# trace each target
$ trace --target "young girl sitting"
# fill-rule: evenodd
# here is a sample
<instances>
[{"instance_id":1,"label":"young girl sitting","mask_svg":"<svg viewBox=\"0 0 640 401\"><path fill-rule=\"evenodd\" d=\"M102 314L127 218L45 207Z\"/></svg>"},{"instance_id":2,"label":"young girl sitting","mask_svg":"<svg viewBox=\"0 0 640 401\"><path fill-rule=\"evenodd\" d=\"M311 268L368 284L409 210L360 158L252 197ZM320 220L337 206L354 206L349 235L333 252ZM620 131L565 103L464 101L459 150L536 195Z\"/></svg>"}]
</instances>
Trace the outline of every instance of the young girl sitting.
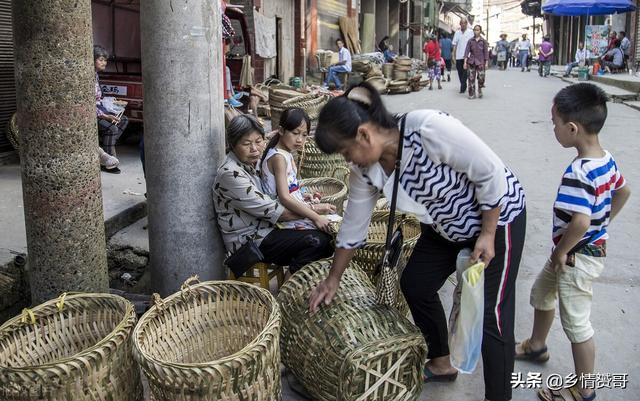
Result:
<instances>
[{"instance_id":1,"label":"young girl sitting","mask_svg":"<svg viewBox=\"0 0 640 401\"><path fill-rule=\"evenodd\" d=\"M264 152L260 165L263 183L263 188L268 195L279 200L286 209L299 215L304 219L284 223L280 223L284 229L319 229L325 232L329 232L330 221L325 215L335 213L336 209L334 205L321 203L307 203L297 180L297 169L291 152L302 149L310 130L310 120L306 113L301 108L287 108L281 115L278 131L270 140Z\"/></svg>"}]
</instances>

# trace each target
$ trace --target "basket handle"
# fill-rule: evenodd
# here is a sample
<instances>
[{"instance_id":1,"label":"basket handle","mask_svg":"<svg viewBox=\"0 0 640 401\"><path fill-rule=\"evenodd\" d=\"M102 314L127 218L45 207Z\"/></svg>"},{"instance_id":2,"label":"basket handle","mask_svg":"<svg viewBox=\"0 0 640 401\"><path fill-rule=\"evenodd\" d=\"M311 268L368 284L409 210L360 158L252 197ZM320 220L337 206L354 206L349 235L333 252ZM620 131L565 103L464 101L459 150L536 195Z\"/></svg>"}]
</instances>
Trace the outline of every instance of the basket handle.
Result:
<instances>
[{"instance_id":1,"label":"basket handle","mask_svg":"<svg viewBox=\"0 0 640 401\"><path fill-rule=\"evenodd\" d=\"M35 315L31 309L29 308L24 308L22 311L21 322L24 323L29 323L33 325L35 325L36 321Z\"/></svg>"},{"instance_id":2,"label":"basket handle","mask_svg":"<svg viewBox=\"0 0 640 401\"><path fill-rule=\"evenodd\" d=\"M55 304L58 309L59 313L63 311L65 299L68 294L65 292L66 293L62 293L58 299L58 302Z\"/></svg>"},{"instance_id":3,"label":"basket handle","mask_svg":"<svg viewBox=\"0 0 640 401\"><path fill-rule=\"evenodd\" d=\"M348 180L350 173L350 169L344 166L335 166L331 174L332 177L337 179L336 173L338 170L342 170L346 171L345 176L345 181L349 182L348 181Z\"/></svg>"},{"instance_id":4,"label":"basket handle","mask_svg":"<svg viewBox=\"0 0 640 401\"><path fill-rule=\"evenodd\" d=\"M181 290L183 298L187 296L186 295L191 293L192 291L191 285L200 283L199 277L198 275L194 275L185 280L185 281L181 286Z\"/></svg>"},{"instance_id":5,"label":"basket handle","mask_svg":"<svg viewBox=\"0 0 640 401\"><path fill-rule=\"evenodd\" d=\"M152 300L156 307L160 310L164 308L165 307L165 303L161 296L157 293L153 293L152 296Z\"/></svg>"}]
</instances>

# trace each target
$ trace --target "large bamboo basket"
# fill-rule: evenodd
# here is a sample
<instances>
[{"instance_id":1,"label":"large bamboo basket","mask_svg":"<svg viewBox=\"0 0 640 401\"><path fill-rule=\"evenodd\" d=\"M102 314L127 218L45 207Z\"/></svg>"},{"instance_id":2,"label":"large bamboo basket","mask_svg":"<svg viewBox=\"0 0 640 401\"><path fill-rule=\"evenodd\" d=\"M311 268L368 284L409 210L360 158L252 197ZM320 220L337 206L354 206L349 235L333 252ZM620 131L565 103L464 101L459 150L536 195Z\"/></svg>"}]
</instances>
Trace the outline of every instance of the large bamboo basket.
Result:
<instances>
[{"instance_id":1,"label":"large bamboo basket","mask_svg":"<svg viewBox=\"0 0 640 401\"><path fill-rule=\"evenodd\" d=\"M25 309L22 316L15 317L0 327L0 401L28 401L33 400L62 401L138 401L144 399L138 368L132 355L131 338L136 321L134 306L124 298L108 294L79 294L66 296L42 304L31 310Z\"/></svg>"},{"instance_id":2,"label":"large bamboo basket","mask_svg":"<svg viewBox=\"0 0 640 401\"><path fill-rule=\"evenodd\" d=\"M341 181L334 178L322 177L320 178L309 178L300 180L299 185L305 189L308 193L312 194L318 192L322 194L320 201L322 203L328 203L336 206L337 212L338 215L342 216L345 202L347 195L347 186Z\"/></svg>"},{"instance_id":3,"label":"large bamboo basket","mask_svg":"<svg viewBox=\"0 0 640 401\"><path fill-rule=\"evenodd\" d=\"M348 179L350 170L347 163L341 154L325 154L319 149L314 139L311 137L306 140L303 150L300 154L298 162L298 170L300 178L304 179L308 178L331 177L336 178L348 185Z\"/></svg>"},{"instance_id":4,"label":"large bamboo basket","mask_svg":"<svg viewBox=\"0 0 640 401\"><path fill-rule=\"evenodd\" d=\"M285 109L291 107L297 107L303 109L307 114L312 121L317 120L319 116L321 110L331 97L326 95L320 95L310 94L308 95L300 96L292 98L285 100L282 104Z\"/></svg>"},{"instance_id":5,"label":"large bamboo basket","mask_svg":"<svg viewBox=\"0 0 640 401\"><path fill-rule=\"evenodd\" d=\"M283 104L285 101L299 97L307 97L304 93L297 91L294 87L283 85L274 85L269 88L269 102L272 127L276 128L279 124L281 114L287 106Z\"/></svg>"},{"instance_id":6,"label":"large bamboo basket","mask_svg":"<svg viewBox=\"0 0 640 401\"><path fill-rule=\"evenodd\" d=\"M320 308L316 314L310 315L308 311L308 301L310 293L328 274L331 260L322 260L305 266L288 280L281 289L278 297L283 315L283 322L281 342L283 362L294 374L316 401L408 401L417 399L422 389L422 371L427 349L424 339L419 330L395 309L376 303L373 286L363 271L353 264L345 271L339 288L331 304Z\"/></svg>"},{"instance_id":7,"label":"large bamboo basket","mask_svg":"<svg viewBox=\"0 0 640 401\"><path fill-rule=\"evenodd\" d=\"M276 401L281 399L280 358L280 313L276 300L268 291L246 283L234 281L213 281L190 285L191 279L183 285L182 290L163 300L156 296L156 304L141 319L134 332L134 354L148 380L153 399L157 401L199 401L228 400Z\"/></svg>"}]
</instances>

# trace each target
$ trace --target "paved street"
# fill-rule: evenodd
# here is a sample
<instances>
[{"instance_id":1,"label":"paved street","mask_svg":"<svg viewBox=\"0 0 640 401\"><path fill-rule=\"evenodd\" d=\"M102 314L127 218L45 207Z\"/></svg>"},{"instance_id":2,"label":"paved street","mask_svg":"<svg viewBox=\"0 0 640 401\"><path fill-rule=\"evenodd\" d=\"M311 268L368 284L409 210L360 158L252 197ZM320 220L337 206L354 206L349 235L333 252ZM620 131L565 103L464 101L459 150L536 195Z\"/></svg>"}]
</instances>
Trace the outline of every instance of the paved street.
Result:
<instances>
[{"instance_id":1,"label":"paved street","mask_svg":"<svg viewBox=\"0 0 640 401\"><path fill-rule=\"evenodd\" d=\"M516 69L504 72L491 69L488 73L484 99L469 100L465 95L458 94L459 85L457 75L439 91L424 90L415 94L387 96L386 101L391 110L399 112L423 108L436 108L450 113L461 120L481 137L518 175L526 191L528 214L527 240L519 275L516 318L516 339L522 339L529 335L532 324L532 309L528 303L530 288L537 273L543 265L550 251L551 215L552 204L561 174L575 154L575 150L563 149L555 140L550 115L551 101L556 92L567 84L556 78L540 78L536 72L523 73ZM633 248L633 238L640 237L640 163L638 156L640 149L640 112L621 104L608 103L609 116L601 136L601 142L614 156L632 191L632 197L620 216L611 226L606 270L594 288L594 305L592 314L597 352L596 373L629 373L629 388L625 390L599 390L597 400L637 399L640 388L640 365L637 360L640 350L638 343L640 312L637 307L640 296L640 278L638 257ZM570 343L566 340L557 315L549 340L551 359L545 366L516 362L516 372L522 372L525 379L528 372L541 372L544 379L551 373L567 374L573 372ZM480 368L473 376L461 375L454 384L426 384L420 399L436 401L455 400L483 400L483 382ZM536 400L535 390L518 389L514 393L514 400ZM449 285L441 296L449 305L451 289Z\"/></svg>"}]
</instances>

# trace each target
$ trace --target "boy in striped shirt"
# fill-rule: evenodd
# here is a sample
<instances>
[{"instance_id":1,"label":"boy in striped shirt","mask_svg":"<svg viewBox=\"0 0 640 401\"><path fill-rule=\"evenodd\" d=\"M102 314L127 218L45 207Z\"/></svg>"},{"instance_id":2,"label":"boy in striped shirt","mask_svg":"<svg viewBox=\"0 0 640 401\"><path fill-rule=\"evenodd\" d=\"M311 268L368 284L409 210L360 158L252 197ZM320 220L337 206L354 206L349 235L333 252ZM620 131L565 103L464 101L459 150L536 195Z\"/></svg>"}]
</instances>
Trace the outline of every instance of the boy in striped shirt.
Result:
<instances>
[{"instance_id":1,"label":"boy in striped shirt","mask_svg":"<svg viewBox=\"0 0 640 401\"><path fill-rule=\"evenodd\" d=\"M545 342L554 318L556 297L559 301L561 322L564 330L571 343L576 376L593 373L595 358L594 332L590 322L593 280L599 277L604 267L608 223L620 212L630 193L612 155L600 146L598 135L607 117L606 94L596 86L584 82L564 88L555 96L552 111L555 137L564 148L575 147L578 155L564 172L554 205L553 222L553 239L555 246L549 260L538 276L531 291L530 302L535 309L533 330L530 338L516 345L516 359L545 362L550 358ZM569 389L555 390L544 388L537 393L541 400L568 399L590 401L595 399L595 391L579 382Z\"/></svg>"}]
</instances>

